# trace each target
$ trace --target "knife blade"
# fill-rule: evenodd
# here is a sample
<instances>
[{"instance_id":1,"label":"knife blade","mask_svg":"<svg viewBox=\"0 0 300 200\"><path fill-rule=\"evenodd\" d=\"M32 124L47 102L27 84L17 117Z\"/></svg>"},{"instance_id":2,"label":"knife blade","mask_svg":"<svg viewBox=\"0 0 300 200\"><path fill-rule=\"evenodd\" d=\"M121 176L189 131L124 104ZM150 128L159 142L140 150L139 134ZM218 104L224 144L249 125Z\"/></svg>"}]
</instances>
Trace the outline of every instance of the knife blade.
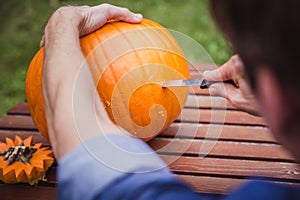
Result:
<instances>
[{"instance_id":1,"label":"knife blade","mask_svg":"<svg viewBox=\"0 0 300 200\"><path fill-rule=\"evenodd\" d=\"M162 87L167 87L184 86L200 86L203 82L204 81L206 80L202 78L198 78L196 79L180 80L172 80L164 81L162 85L164 86Z\"/></svg>"},{"instance_id":2,"label":"knife blade","mask_svg":"<svg viewBox=\"0 0 300 200\"><path fill-rule=\"evenodd\" d=\"M235 86L236 86L233 80L217 81L207 81L203 78L196 78L196 79L178 80L171 80L165 81L162 83L162 87L164 88L169 87L179 87L194 86L198 86L202 89L204 89L209 88L212 84L217 83L229 83L234 85Z\"/></svg>"}]
</instances>

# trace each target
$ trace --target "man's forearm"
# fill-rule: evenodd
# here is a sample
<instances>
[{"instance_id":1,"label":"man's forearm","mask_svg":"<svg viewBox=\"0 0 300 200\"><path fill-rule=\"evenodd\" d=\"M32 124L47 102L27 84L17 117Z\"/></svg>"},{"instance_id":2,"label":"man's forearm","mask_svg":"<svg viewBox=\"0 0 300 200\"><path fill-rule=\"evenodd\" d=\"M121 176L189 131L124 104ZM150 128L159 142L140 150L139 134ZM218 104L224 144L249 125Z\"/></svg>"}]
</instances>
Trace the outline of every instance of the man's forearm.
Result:
<instances>
[{"instance_id":1,"label":"man's forearm","mask_svg":"<svg viewBox=\"0 0 300 200\"><path fill-rule=\"evenodd\" d=\"M45 29L45 33L43 41L45 45L45 54L43 76L43 91L47 122L50 141L57 159L59 159L76 148L82 141L101 134L119 134L122 132L109 118L100 100L88 65L81 51L79 37L82 35L94 30L111 18L115 15L121 19L125 17L129 21L138 22L142 19L137 17L128 10L108 5L101 5L94 7L67 7L61 8L52 15ZM104 17L109 15L109 19Z\"/></svg>"},{"instance_id":2,"label":"man's forearm","mask_svg":"<svg viewBox=\"0 0 300 200\"><path fill-rule=\"evenodd\" d=\"M79 20L69 12L67 13L62 10L60 12L56 12L50 19L45 29L45 52L43 78L43 91L48 129L49 137L57 159L60 159L62 156L71 151L78 146L79 142L78 137L73 133L76 133L76 129L73 118L72 103L72 90L77 71L84 58L80 49L78 28ZM61 149L58 146L65 145L65 148ZM53 81L54 78L60 81Z\"/></svg>"}]
</instances>

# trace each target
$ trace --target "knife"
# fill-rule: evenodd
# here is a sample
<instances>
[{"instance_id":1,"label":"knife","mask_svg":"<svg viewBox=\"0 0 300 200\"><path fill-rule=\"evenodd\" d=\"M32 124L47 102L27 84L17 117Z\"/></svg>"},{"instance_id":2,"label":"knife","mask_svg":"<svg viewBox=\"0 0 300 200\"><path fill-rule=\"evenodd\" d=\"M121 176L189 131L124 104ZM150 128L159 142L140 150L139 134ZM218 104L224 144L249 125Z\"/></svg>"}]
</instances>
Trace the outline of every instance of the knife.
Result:
<instances>
[{"instance_id":1,"label":"knife","mask_svg":"<svg viewBox=\"0 0 300 200\"><path fill-rule=\"evenodd\" d=\"M205 89L209 88L212 84L217 83L229 83L235 86L236 86L233 80L217 81L207 81L203 78L195 78L197 79L179 80L171 80L165 81L162 83L162 87L164 88L168 87L172 87L189 86L200 86L201 89Z\"/></svg>"}]
</instances>

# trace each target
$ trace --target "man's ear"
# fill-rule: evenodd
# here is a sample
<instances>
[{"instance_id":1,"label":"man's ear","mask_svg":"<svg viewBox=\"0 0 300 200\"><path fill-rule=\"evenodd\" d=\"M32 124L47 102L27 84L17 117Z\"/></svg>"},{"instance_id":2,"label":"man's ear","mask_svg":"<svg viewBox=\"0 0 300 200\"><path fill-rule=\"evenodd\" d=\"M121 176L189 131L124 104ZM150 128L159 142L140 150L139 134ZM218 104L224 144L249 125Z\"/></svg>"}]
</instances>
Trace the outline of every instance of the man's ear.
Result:
<instances>
[{"instance_id":1,"label":"man's ear","mask_svg":"<svg viewBox=\"0 0 300 200\"><path fill-rule=\"evenodd\" d=\"M261 112L269 126L271 130L279 140L281 135L282 130L285 126L285 124L289 114L288 112L290 109L288 104L286 100L285 93L286 93L283 88L279 81L272 71L268 68L263 66L257 68L256 75L256 91L258 99L260 104L260 108Z\"/></svg>"}]
</instances>

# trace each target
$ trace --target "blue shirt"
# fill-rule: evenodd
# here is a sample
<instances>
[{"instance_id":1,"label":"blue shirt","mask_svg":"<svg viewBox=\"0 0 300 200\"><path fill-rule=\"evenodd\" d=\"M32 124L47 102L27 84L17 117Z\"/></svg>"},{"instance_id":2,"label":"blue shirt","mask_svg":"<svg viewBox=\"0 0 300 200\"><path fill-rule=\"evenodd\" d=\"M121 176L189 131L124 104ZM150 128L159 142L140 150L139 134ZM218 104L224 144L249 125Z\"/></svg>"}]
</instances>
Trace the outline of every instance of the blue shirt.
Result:
<instances>
[{"instance_id":1,"label":"blue shirt","mask_svg":"<svg viewBox=\"0 0 300 200\"><path fill-rule=\"evenodd\" d=\"M173 175L168 169L166 165L152 149L146 144L140 140L130 136L108 135L95 138L85 142L73 152L61 159L58 169L58 198L61 199L87 200L92 199L142 199L146 200L159 199L167 200L182 199L246 199L270 199L274 200L281 199L300 199L300 189L258 181L253 181L227 196L222 197L215 195L208 196L195 193L192 189Z\"/></svg>"}]
</instances>

